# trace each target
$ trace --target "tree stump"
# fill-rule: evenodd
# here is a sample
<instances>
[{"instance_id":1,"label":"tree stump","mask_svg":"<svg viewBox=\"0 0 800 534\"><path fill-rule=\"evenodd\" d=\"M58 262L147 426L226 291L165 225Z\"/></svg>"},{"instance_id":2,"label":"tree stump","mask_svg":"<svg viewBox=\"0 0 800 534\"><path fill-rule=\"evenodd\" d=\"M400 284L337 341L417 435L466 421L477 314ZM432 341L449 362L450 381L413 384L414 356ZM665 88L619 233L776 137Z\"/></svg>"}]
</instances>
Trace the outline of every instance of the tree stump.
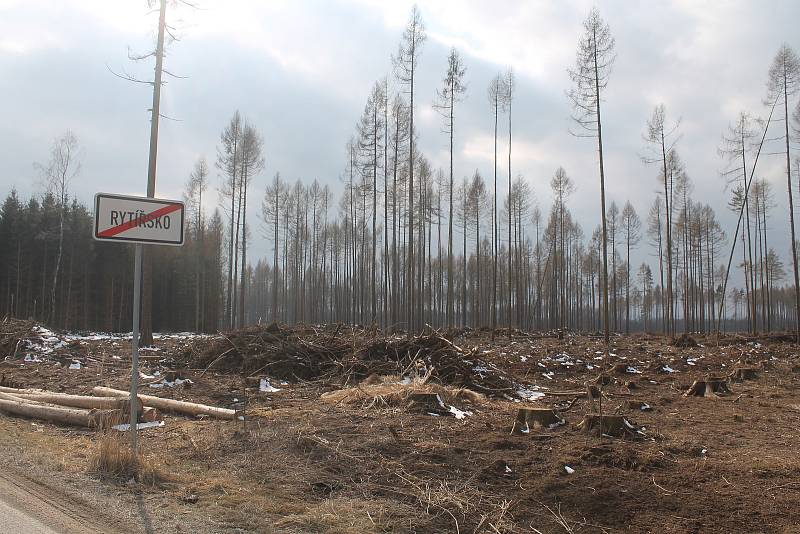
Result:
<instances>
[{"instance_id":1,"label":"tree stump","mask_svg":"<svg viewBox=\"0 0 800 534\"><path fill-rule=\"evenodd\" d=\"M627 409L642 411L648 411L652 410L652 407L644 401L633 400L629 400L625 402Z\"/></svg>"},{"instance_id":2,"label":"tree stump","mask_svg":"<svg viewBox=\"0 0 800 534\"><path fill-rule=\"evenodd\" d=\"M578 426L585 432L597 435L605 435L614 437L635 436L640 434L639 428L632 424L624 417L620 415L610 415L586 414L581 422Z\"/></svg>"},{"instance_id":3,"label":"tree stump","mask_svg":"<svg viewBox=\"0 0 800 534\"><path fill-rule=\"evenodd\" d=\"M727 378L713 377L708 376L703 380L695 380L692 385L684 394L684 396L697 396L709 398L715 398L721 394L732 393L728 386L728 382Z\"/></svg>"},{"instance_id":4,"label":"tree stump","mask_svg":"<svg viewBox=\"0 0 800 534\"><path fill-rule=\"evenodd\" d=\"M618 375L626 375L639 374L629 363L625 362L619 362L612 367L612 372Z\"/></svg>"},{"instance_id":5,"label":"tree stump","mask_svg":"<svg viewBox=\"0 0 800 534\"><path fill-rule=\"evenodd\" d=\"M681 348L690 348L697 347L698 345L697 341L686 332L672 342L673 346Z\"/></svg>"},{"instance_id":6,"label":"tree stump","mask_svg":"<svg viewBox=\"0 0 800 534\"><path fill-rule=\"evenodd\" d=\"M614 379L610 376L605 374L600 374L594 381L595 384L600 385L606 386L612 384Z\"/></svg>"},{"instance_id":7,"label":"tree stump","mask_svg":"<svg viewBox=\"0 0 800 534\"><path fill-rule=\"evenodd\" d=\"M409 402L408 406L410 410L418 413L434 415L449 415L450 411L441 398L439 394L435 393L421 392L411 392L408 398Z\"/></svg>"},{"instance_id":8,"label":"tree stump","mask_svg":"<svg viewBox=\"0 0 800 534\"><path fill-rule=\"evenodd\" d=\"M732 371L729 376L730 380L738 382L742 382L746 380L755 380L760 377L759 373L760 369L758 367L750 366L739 366Z\"/></svg>"},{"instance_id":9,"label":"tree stump","mask_svg":"<svg viewBox=\"0 0 800 534\"><path fill-rule=\"evenodd\" d=\"M530 432L531 428L552 429L565 424L565 419L557 412L548 408L520 408L517 413L511 432L513 434L526 434Z\"/></svg>"}]
</instances>

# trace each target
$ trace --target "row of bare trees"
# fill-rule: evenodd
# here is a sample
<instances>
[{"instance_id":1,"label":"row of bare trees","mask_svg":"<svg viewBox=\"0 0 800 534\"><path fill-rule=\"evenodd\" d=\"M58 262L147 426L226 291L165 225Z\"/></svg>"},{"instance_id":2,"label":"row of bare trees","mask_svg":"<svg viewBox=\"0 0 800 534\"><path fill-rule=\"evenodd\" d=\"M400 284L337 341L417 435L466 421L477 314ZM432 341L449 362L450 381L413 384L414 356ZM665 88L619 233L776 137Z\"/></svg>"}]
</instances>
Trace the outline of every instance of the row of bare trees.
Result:
<instances>
[{"instance_id":1,"label":"row of bare trees","mask_svg":"<svg viewBox=\"0 0 800 534\"><path fill-rule=\"evenodd\" d=\"M603 331L607 340L611 331L656 330L673 335L678 331L712 331L721 324L753 331L796 327L800 314L793 206L791 135L800 130L800 104L795 99L800 82L800 61L788 45L781 48L769 70L766 102L772 106L767 120L742 112L722 138L719 153L726 163L721 173L730 196L729 208L740 217L735 231L727 236L711 206L693 200L693 183L678 151L680 120L669 119L665 105L657 106L645 124L642 160L654 173L659 189L643 221L632 203L607 200L602 111L616 55L614 38L596 8L584 20L568 91L575 136L596 139L600 207L596 227L586 234L569 209L575 184L565 168L557 167L549 181L554 203L544 215L525 176L512 174L512 105L516 94L513 70L497 74L488 84L489 113L494 127L493 170L460 168L455 153L458 107L467 89L465 61L454 47L448 55L441 84L433 93L433 106L441 115L449 149L447 169L435 169L419 147L415 118L416 80L426 36L420 12L414 7L396 53L391 56L392 75L375 81L346 148L339 195L320 182L287 182L276 171L264 190L257 219L272 254L254 262L247 256L254 234L248 222L248 193L265 166L264 143L256 128L236 111L222 130L214 166L220 178L218 211L208 221L204 213L211 172L205 159L198 160L190 174L185 193L190 240L182 252L164 254L190 263L185 270L165 277L181 288L180 325L189 320L195 330L237 327L258 321L346 322L378 325L384 328L418 330L425 326L539 329L566 328ZM69 209L69 181L77 171L74 137L66 136L54 145L50 162L40 168L49 186L48 211L58 222L43 250L47 276L25 284L22 274L24 243L10 241L2 251L5 295L0 300L9 312L31 314L58 323L66 318L71 291L62 284L64 243L70 240ZM768 179L755 176L760 155L785 155L794 283L785 286L785 269L769 238L770 210L777 204ZM499 168L498 137L508 134L507 173ZM651 261L634 265L644 237L648 240ZM740 269L743 288L728 289L731 267ZM782 122L780 135L766 135ZM780 150L765 149L765 144L781 144ZM503 193L499 179L508 182Z\"/></svg>"}]
</instances>

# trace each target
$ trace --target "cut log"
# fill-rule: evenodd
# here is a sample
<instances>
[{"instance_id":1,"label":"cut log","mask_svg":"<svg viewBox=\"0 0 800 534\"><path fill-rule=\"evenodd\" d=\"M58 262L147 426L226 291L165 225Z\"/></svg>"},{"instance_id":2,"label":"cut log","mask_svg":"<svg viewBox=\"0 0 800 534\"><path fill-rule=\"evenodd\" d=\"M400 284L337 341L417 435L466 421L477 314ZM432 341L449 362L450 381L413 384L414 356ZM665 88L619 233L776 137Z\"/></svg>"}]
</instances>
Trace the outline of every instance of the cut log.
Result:
<instances>
[{"instance_id":1,"label":"cut log","mask_svg":"<svg viewBox=\"0 0 800 534\"><path fill-rule=\"evenodd\" d=\"M138 397L139 401L145 406L157 408L165 412L171 412L191 416L206 415L215 418L228 420L232 420L236 418L237 414L235 410L211 406L207 405L140 394ZM127 398L130 394L128 392L111 388L97 386L92 390L95 395L105 397Z\"/></svg>"},{"instance_id":2,"label":"cut log","mask_svg":"<svg viewBox=\"0 0 800 534\"><path fill-rule=\"evenodd\" d=\"M43 392L34 393L20 393L15 395L22 398L58 405L88 409L127 409L129 404L129 399L124 399L108 397L97 397L47 392Z\"/></svg>"},{"instance_id":3,"label":"cut log","mask_svg":"<svg viewBox=\"0 0 800 534\"><path fill-rule=\"evenodd\" d=\"M13 394L32 393L42 393L45 391L39 389L21 388L4 386L0 386L0 392L5 393Z\"/></svg>"},{"instance_id":4,"label":"cut log","mask_svg":"<svg viewBox=\"0 0 800 534\"><path fill-rule=\"evenodd\" d=\"M76 424L92 428L107 428L116 424L128 422L130 415L129 403L127 399L106 398L115 401L114 403L104 403L112 408L101 409L97 408L89 410L70 409L52 402L47 402L27 396L19 396L0 392L0 400L4 400L21 405L27 405L54 409L55 418L34 417L66 424ZM160 420L161 415L156 408L140 406L138 418L140 422L151 422ZM73 423L72 415L80 418L75 419L79 423ZM25 413L10 412L7 412L25 416ZM105 399L96 397L97 400ZM66 412L57 410L68 410Z\"/></svg>"},{"instance_id":5,"label":"cut log","mask_svg":"<svg viewBox=\"0 0 800 534\"><path fill-rule=\"evenodd\" d=\"M99 411L91 412L87 410L49 406L37 403L25 402L4 399L0 399L0 411L10 414L62 424L91 428L95 428L102 425L104 421L108 421L124 416L119 410Z\"/></svg>"},{"instance_id":6,"label":"cut log","mask_svg":"<svg viewBox=\"0 0 800 534\"><path fill-rule=\"evenodd\" d=\"M41 390L19 389L17 393L4 393L13 388L4 388L0 393L0 398L35 404L43 404L89 409L118 410L130 414L129 399L112 397L97 397L77 395L71 395ZM139 422L150 422L160 420L161 415L156 408L148 407L143 407L139 400Z\"/></svg>"},{"instance_id":7,"label":"cut log","mask_svg":"<svg viewBox=\"0 0 800 534\"><path fill-rule=\"evenodd\" d=\"M42 405L46 405L46 403L32 400L16 395L4 392L0 392L0 399L18 402Z\"/></svg>"},{"instance_id":8,"label":"cut log","mask_svg":"<svg viewBox=\"0 0 800 534\"><path fill-rule=\"evenodd\" d=\"M548 408L520 408L517 413L511 432L518 434L528 434L532 428L552 429L565 424L567 422L555 411Z\"/></svg>"}]
</instances>

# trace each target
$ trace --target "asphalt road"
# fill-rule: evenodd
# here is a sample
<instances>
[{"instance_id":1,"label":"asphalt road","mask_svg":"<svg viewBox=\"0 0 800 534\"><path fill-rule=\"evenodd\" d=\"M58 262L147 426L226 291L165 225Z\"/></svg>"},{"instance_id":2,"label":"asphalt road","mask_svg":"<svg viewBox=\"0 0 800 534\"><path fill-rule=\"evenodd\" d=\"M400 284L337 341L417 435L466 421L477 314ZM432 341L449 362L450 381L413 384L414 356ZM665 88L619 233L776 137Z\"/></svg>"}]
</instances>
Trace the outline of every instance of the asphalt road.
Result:
<instances>
[{"instance_id":1,"label":"asphalt road","mask_svg":"<svg viewBox=\"0 0 800 534\"><path fill-rule=\"evenodd\" d=\"M119 532L98 520L93 511L61 494L46 485L0 467L0 533L37 534L85 534L101 532Z\"/></svg>"},{"instance_id":2,"label":"asphalt road","mask_svg":"<svg viewBox=\"0 0 800 534\"><path fill-rule=\"evenodd\" d=\"M5 496L0 494L0 523L4 532L13 532L23 534L60 534L35 518L28 515L23 511L16 508L3 500Z\"/></svg>"}]
</instances>

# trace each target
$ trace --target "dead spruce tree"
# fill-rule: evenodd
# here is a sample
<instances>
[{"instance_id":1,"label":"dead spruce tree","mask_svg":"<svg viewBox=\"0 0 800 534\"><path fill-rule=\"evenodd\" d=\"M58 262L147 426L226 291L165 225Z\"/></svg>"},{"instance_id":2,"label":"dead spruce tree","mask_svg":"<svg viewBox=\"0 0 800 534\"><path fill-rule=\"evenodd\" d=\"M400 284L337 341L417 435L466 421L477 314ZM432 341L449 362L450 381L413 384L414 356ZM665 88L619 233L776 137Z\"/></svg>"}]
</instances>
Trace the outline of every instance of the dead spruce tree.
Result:
<instances>
[{"instance_id":1,"label":"dead spruce tree","mask_svg":"<svg viewBox=\"0 0 800 534\"><path fill-rule=\"evenodd\" d=\"M505 91L504 98L505 106L508 113L508 195L510 199L512 191L512 104L514 95L515 79L513 69L509 68L504 79L504 87ZM512 218L508 217L508 247L507 270L508 293L507 312L507 324L509 337L511 335L512 317L511 311L512 301L512 285L511 281L512 265L511 242L512 244Z\"/></svg>"},{"instance_id":2,"label":"dead spruce tree","mask_svg":"<svg viewBox=\"0 0 800 534\"><path fill-rule=\"evenodd\" d=\"M240 185L241 137L243 126L241 115L237 109L220 135L220 145L217 150L216 168L222 173L222 184L220 188L220 203L223 211L227 213L229 221L227 276L227 282L225 296L225 316L222 324L229 329L233 327L235 314L234 312L235 260L238 256L237 244L238 240L235 236L235 230L238 223L236 219L237 194Z\"/></svg>"},{"instance_id":3,"label":"dead spruce tree","mask_svg":"<svg viewBox=\"0 0 800 534\"><path fill-rule=\"evenodd\" d=\"M556 217L556 232L554 248L555 256L553 260L553 289L556 293L559 302L557 326L564 329L567 325L566 314L566 299L567 269L565 245L565 219L568 215L566 213L566 200L575 190L575 186L572 180L567 174L563 167L559 167L554 174L550 182L554 197L553 209Z\"/></svg>"},{"instance_id":4,"label":"dead spruce tree","mask_svg":"<svg viewBox=\"0 0 800 534\"><path fill-rule=\"evenodd\" d=\"M615 56L614 50L615 42L608 26L601 18L597 9L593 7L583 24L584 32L579 41L575 69L567 69L574 86L567 93L574 111L572 117L579 130L573 135L597 138L599 160L601 217L602 223L603 288L604 328L604 336L606 344L610 342L608 291L608 270L605 195L605 177L602 134L601 95L607 86Z\"/></svg>"},{"instance_id":5,"label":"dead spruce tree","mask_svg":"<svg viewBox=\"0 0 800 534\"><path fill-rule=\"evenodd\" d=\"M202 313L203 309L202 299L206 293L202 291L204 272L204 234L203 209L202 205L204 193L208 185L208 165L205 158L201 157L196 163L189 177L186 187L185 200L189 213L194 215L194 236L196 252L195 277L195 331L200 332L203 321Z\"/></svg>"},{"instance_id":6,"label":"dead spruce tree","mask_svg":"<svg viewBox=\"0 0 800 534\"><path fill-rule=\"evenodd\" d=\"M493 264L492 277L491 316L492 338L496 327L497 272L498 238L497 209L497 147L498 123L499 113L505 108L505 97L506 93L504 79L501 75L497 74L491 81L488 90L488 99L494 118L494 185L492 203L491 229L492 241L492 256Z\"/></svg>"},{"instance_id":7,"label":"dead spruce tree","mask_svg":"<svg viewBox=\"0 0 800 534\"><path fill-rule=\"evenodd\" d=\"M795 330L800 341L800 277L798 273L797 247L795 233L794 211L791 176L789 124L789 99L796 94L800 86L800 59L791 47L784 43L776 55L768 72L767 91L767 99L769 103L782 100L784 111L784 131L786 166L787 186L791 239L792 259L794 279L795 307Z\"/></svg>"},{"instance_id":8,"label":"dead spruce tree","mask_svg":"<svg viewBox=\"0 0 800 534\"><path fill-rule=\"evenodd\" d=\"M660 173L663 180L664 193L664 225L666 241L665 245L667 265L666 296L666 330L673 336L675 332L674 312L672 223L672 214L673 208L670 163L670 158L677 140L674 135L680 123L680 119L675 124L667 125L665 107L661 104L655 108L653 113L647 124L647 130L643 138L648 144L647 149L648 153L642 157L643 162L650 164L660 164Z\"/></svg>"},{"instance_id":9,"label":"dead spruce tree","mask_svg":"<svg viewBox=\"0 0 800 534\"><path fill-rule=\"evenodd\" d=\"M247 237L248 233L247 218L247 194L250 181L261 172L265 164L263 153L263 139L256 129L250 124L245 123L242 134L241 171L239 193L239 210L237 218L241 227L241 265L239 287L238 291L239 299L236 325L240 327L246 324L245 311L245 296L247 289Z\"/></svg>"},{"instance_id":10,"label":"dead spruce tree","mask_svg":"<svg viewBox=\"0 0 800 534\"><path fill-rule=\"evenodd\" d=\"M409 21L405 29L396 55L392 57L396 79L404 86L409 95L408 146L408 226L410 230L408 235L407 290L407 301L405 317L406 326L409 330L418 328L417 321L421 319L421 313L416 313L415 307L417 300L414 281L415 277L414 212L414 170L415 162L414 147L415 143L414 134L414 100L415 76L419 58L426 35L419 9L414 4Z\"/></svg>"},{"instance_id":11,"label":"dead spruce tree","mask_svg":"<svg viewBox=\"0 0 800 534\"><path fill-rule=\"evenodd\" d=\"M631 266L630 255L631 249L637 246L641 237L641 220L630 202L627 200L621 214L621 223L623 231L625 235L626 253L626 279L625 286L626 290L625 299L625 330L626 334L630 334L630 294Z\"/></svg>"},{"instance_id":12,"label":"dead spruce tree","mask_svg":"<svg viewBox=\"0 0 800 534\"><path fill-rule=\"evenodd\" d=\"M443 81L442 89L436 91L436 98L435 107L446 121L444 131L449 137L449 184L448 188L449 200L447 270L446 324L449 329L453 326L454 306L454 289L453 240L453 229L454 207L453 200L454 178L453 150L454 130L455 104L460 101L462 94L467 90L463 80L466 71L460 56L455 48L451 48L448 58L448 69Z\"/></svg>"},{"instance_id":13,"label":"dead spruce tree","mask_svg":"<svg viewBox=\"0 0 800 534\"><path fill-rule=\"evenodd\" d=\"M753 249L752 242L749 199L750 195L743 195L747 184L747 156L752 146L756 135L751 125L752 120L747 113L741 112L735 125L729 126L728 132L722 137L722 146L718 149L718 153L729 161L729 167L721 172L730 184L741 179L741 184L735 186L735 191L741 194L741 200L744 204L745 232L742 237L746 239L749 265L753 266ZM750 267L746 280L751 333L756 334L756 326L752 319L756 317L755 308L755 300L750 295L750 288L754 287L755 279Z\"/></svg>"}]
</instances>

